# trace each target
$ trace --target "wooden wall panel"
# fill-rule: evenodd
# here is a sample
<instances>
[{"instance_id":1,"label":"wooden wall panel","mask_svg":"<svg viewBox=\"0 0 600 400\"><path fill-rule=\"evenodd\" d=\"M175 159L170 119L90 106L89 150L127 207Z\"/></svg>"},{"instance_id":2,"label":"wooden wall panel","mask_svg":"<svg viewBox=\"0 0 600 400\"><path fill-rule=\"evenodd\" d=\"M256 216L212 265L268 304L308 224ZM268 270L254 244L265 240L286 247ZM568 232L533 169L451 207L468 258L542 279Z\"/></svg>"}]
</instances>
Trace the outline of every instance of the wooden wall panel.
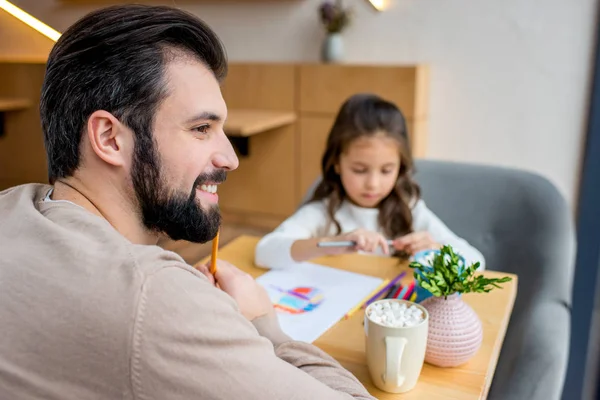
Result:
<instances>
[{"instance_id":1,"label":"wooden wall panel","mask_svg":"<svg viewBox=\"0 0 600 400\"><path fill-rule=\"evenodd\" d=\"M429 67L425 65L420 65L416 67L416 74L415 81L416 85L415 94L415 106L413 113L414 114L409 117L415 120L427 120L429 116L430 73Z\"/></svg>"},{"instance_id":2,"label":"wooden wall panel","mask_svg":"<svg viewBox=\"0 0 600 400\"><path fill-rule=\"evenodd\" d=\"M45 63L54 42L27 25L1 9L0 10L0 62L22 62Z\"/></svg>"},{"instance_id":3,"label":"wooden wall panel","mask_svg":"<svg viewBox=\"0 0 600 400\"><path fill-rule=\"evenodd\" d=\"M311 116L301 117L299 124L299 134L300 138L299 155L299 195L298 202L302 199L313 182L321 173L321 159L325 148L327 136L334 121L334 116L329 115L323 116Z\"/></svg>"},{"instance_id":4,"label":"wooden wall panel","mask_svg":"<svg viewBox=\"0 0 600 400\"><path fill-rule=\"evenodd\" d=\"M335 114L346 99L354 94L362 92L370 92L375 93L396 104L400 107L407 119L426 118L426 110L424 106L427 99L426 93L417 98L417 78L426 79L426 72L420 71L420 67L370 66L326 65L314 65L301 65L299 76L299 92L300 103L299 107L301 112L322 113Z\"/></svg>"},{"instance_id":5,"label":"wooden wall panel","mask_svg":"<svg viewBox=\"0 0 600 400\"><path fill-rule=\"evenodd\" d=\"M283 127L256 134L249 139L250 153L247 157L240 156L240 166L237 170L229 174L227 182L220 186L220 205L225 217L231 222L256 224L256 216L261 215L260 220L273 221L266 226L270 227L293 212L297 195L297 187L294 177L296 173L296 124L292 123ZM229 110L262 110L295 111L296 87L296 67L291 64L269 64L235 63L229 65L229 73L221 89Z\"/></svg>"},{"instance_id":6,"label":"wooden wall panel","mask_svg":"<svg viewBox=\"0 0 600 400\"><path fill-rule=\"evenodd\" d=\"M228 75L222 88L223 95L228 107L232 109L255 109L270 110L293 111L295 107L295 66L290 64L230 64Z\"/></svg>"},{"instance_id":7,"label":"wooden wall panel","mask_svg":"<svg viewBox=\"0 0 600 400\"><path fill-rule=\"evenodd\" d=\"M0 190L19 184L31 182L47 183L47 174L46 157L39 117L39 105L40 93L45 72L45 64L0 64L0 97L11 97L24 98L31 101L32 106L22 111L9 112L5 114L5 134L0 139Z\"/></svg>"},{"instance_id":8,"label":"wooden wall panel","mask_svg":"<svg viewBox=\"0 0 600 400\"><path fill-rule=\"evenodd\" d=\"M294 211L296 202L296 184L294 179L296 160L294 145L295 141L295 124L293 124L255 135L250 138L250 155L246 157L240 157L240 164L238 169L228 174L227 181L219 187L220 206L226 213L256 213L267 214L279 217L285 217Z\"/></svg>"},{"instance_id":9,"label":"wooden wall panel","mask_svg":"<svg viewBox=\"0 0 600 400\"><path fill-rule=\"evenodd\" d=\"M419 119L412 121L408 121L409 137L413 158L427 158L428 136L428 128L429 124L427 119Z\"/></svg>"},{"instance_id":10,"label":"wooden wall panel","mask_svg":"<svg viewBox=\"0 0 600 400\"><path fill-rule=\"evenodd\" d=\"M251 213L233 212L222 209L221 213L223 221L226 224L236 225L260 229L264 229L270 231L276 228L280 223L288 217L291 213L285 216L269 214L267 213Z\"/></svg>"}]
</instances>

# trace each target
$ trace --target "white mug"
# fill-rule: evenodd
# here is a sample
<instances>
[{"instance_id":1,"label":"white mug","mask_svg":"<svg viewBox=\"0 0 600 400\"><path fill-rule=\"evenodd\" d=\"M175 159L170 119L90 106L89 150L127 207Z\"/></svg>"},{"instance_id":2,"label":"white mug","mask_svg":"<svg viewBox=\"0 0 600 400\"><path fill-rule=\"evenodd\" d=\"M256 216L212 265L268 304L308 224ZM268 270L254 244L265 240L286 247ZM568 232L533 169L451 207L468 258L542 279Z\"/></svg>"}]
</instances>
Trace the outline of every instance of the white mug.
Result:
<instances>
[{"instance_id":1,"label":"white mug","mask_svg":"<svg viewBox=\"0 0 600 400\"><path fill-rule=\"evenodd\" d=\"M365 311L366 356L368 368L374 385L383 391L394 393L404 393L414 388L420 375L424 361L427 343L429 315L426 309L420 305L409 301L397 299L383 299L370 304ZM384 323L375 321L368 316L375 308L377 304L389 303L390 307L395 301L400 309L403 303L407 308L414 306L422 312L423 319L415 325L409 326L388 326Z\"/></svg>"}]
</instances>

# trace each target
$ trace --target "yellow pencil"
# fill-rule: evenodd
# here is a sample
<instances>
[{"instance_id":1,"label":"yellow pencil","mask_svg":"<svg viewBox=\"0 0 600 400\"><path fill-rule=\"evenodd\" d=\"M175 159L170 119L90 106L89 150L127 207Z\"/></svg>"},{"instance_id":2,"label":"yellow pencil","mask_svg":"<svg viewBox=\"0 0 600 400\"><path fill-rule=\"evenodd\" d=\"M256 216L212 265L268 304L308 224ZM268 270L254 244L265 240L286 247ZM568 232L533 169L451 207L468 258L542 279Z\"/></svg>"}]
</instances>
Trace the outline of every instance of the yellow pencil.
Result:
<instances>
[{"instance_id":1,"label":"yellow pencil","mask_svg":"<svg viewBox=\"0 0 600 400\"><path fill-rule=\"evenodd\" d=\"M346 314L343 319L345 320L351 318L353 314L364 306L364 304L383 288L383 287L387 285L390 281L391 280L388 279L384 280L380 286L379 286L374 290L347 313Z\"/></svg>"},{"instance_id":2,"label":"yellow pencil","mask_svg":"<svg viewBox=\"0 0 600 400\"><path fill-rule=\"evenodd\" d=\"M416 290L415 293L414 291L409 300L409 301L414 302L416 300L417 296Z\"/></svg>"},{"instance_id":3,"label":"yellow pencil","mask_svg":"<svg viewBox=\"0 0 600 400\"><path fill-rule=\"evenodd\" d=\"M217 269L217 256L219 240L219 237L220 229L212 242L212 248L211 259L210 272L213 276L216 273Z\"/></svg>"}]
</instances>

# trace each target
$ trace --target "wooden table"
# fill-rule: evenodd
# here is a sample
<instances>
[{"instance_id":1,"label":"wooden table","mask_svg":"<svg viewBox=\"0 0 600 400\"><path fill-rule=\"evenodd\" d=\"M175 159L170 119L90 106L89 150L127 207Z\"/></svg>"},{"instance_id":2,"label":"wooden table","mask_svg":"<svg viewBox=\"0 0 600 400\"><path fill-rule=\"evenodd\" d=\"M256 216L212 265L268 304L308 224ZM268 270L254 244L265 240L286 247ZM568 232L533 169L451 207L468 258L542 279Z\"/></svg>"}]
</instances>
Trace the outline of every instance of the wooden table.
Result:
<instances>
[{"instance_id":1,"label":"wooden table","mask_svg":"<svg viewBox=\"0 0 600 400\"><path fill-rule=\"evenodd\" d=\"M425 399L429 400L444 399L486 399L489 390L512 310L517 291L517 275L486 271L482 273L488 277L512 276L513 280L503 285L503 289L496 289L486 294L468 294L463 297L480 317L483 325L483 341L480 350L467 364L453 368L439 368L425 363L417 385L413 390L403 394L390 394L379 390L373 386L366 365L364 332L362 323L365 312L357 312L352 318L339 322L313 343L335 358L361 381L372 395L380 399ZM401 269L409 269L405 263L398 263L398 259L354 254L348 255L315 259L315 263L373 276L388 278L396 276ZM254 266L254 250L259 238L250 236L241 236L219 250L219 257L256 277L268 271ZM405 282L413 278L408 274Z\"/></svg>"}]
</instances>

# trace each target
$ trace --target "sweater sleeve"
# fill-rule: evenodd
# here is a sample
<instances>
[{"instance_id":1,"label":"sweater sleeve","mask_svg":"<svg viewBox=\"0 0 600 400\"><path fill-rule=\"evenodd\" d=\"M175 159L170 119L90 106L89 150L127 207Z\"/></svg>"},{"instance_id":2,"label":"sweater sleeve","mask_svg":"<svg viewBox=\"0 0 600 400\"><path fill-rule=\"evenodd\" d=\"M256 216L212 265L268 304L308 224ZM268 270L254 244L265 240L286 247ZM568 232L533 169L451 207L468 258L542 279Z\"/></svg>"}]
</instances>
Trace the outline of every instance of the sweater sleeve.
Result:
<instances>
[{"instance_id":1,"label":"sweater sleeve","mask_svg":"<svg viewBox=\"0 0 600 400\"><path fill-rule=\"evenodd\" d=\"M467 265L470 265L476 262L480 262L480 266L478 270L483 271L485 268L485 259L481 252L471 245L464 239L458 236L447 227L442 220L438 217L428 208L423 200L418 200L413 209L413 221L415 231L428 231L436 242L444 245L449 244L459 253L463 256Z\"/></svg>"},{"instance_id":2,"label":"sweater sleeve","mask_svg":"<svg viewBox=\"0 0 600 400\"><path fill-rule=\"evenodd\" d=\"M319 202L314 202L303 206L287 219L272 232L264 236L257 245L255 251L255 264L260 267L277 269L286 267L295 263L291 255L291 247L296 240L306 239L318 237L324 226L328 218L324 204Z\"/></svg>"},{"instance_id":3,"label":"sweater sleeve","mask_svg":"<svg viewBox=\"0 0 600 400\"><path fill-rule=\"evenodd\" d=\"M135 397L140 400L163 399L180 400L187 399L245 399L249 400L276 399L308 400L313 399L373 399L359 381L336 361L311 344L293 341L282 332L275 316L259 318L254 324L246 320L239 312L233 299L204 280L181 268L167 266L146 279L141 294L132 337L131 366L131 379Z\"/></svg>"}]
</instances>

